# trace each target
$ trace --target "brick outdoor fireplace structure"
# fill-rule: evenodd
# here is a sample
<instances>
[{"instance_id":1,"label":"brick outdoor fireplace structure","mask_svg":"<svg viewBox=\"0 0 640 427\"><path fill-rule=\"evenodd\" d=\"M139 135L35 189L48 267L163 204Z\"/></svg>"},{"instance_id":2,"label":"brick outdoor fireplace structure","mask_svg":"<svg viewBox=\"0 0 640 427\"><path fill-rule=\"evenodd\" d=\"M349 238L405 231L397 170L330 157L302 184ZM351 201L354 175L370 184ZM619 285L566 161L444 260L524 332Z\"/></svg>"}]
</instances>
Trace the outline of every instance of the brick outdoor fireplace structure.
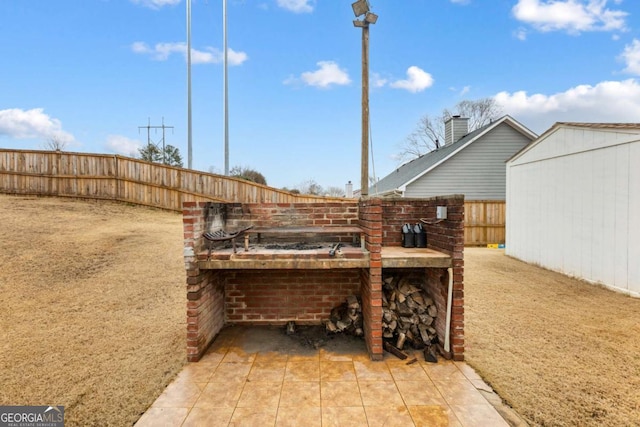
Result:
<instances>
[{"instance_id":1,"label":"brick outdoor fireplace structure","mask_svg":"<svg viewBox=\"0 0 640 427\"><path fill-rule=\"evenodd\" d=\"M438 309L435 325L440 353L446 358L464 361L464 294L463 290L464 198L461 194L423 199L391 199L369 198L351 201L323 203L253 204L206 202L183 202L184 254L187 279L187 351L188 361L198 361L224 325L283 325L291 321L301 325L321 325L329 318L331 309L343 303L348 295L357 295L362 301L364 338L371 360L381 360L383 356L382 315L383 294L382 283L384 275L399 273L421 278L425 290L431 295ZM246 235L249 250L245 252L245 238L238 237L236 254L231 248L214 247L209 257L203 233L221 230L231 232L254 226ZM402 247L402 225L406 223L422 223L427 235L427 249ZM317 243L301 250L283 250L279 243L288 241ZM327 249L339 242L344 243L336 255L330 256ZM447 207L446 219L436 219L437 207ZM320 242L330 243L323 247Z\"/></svg>"}]
</instances>

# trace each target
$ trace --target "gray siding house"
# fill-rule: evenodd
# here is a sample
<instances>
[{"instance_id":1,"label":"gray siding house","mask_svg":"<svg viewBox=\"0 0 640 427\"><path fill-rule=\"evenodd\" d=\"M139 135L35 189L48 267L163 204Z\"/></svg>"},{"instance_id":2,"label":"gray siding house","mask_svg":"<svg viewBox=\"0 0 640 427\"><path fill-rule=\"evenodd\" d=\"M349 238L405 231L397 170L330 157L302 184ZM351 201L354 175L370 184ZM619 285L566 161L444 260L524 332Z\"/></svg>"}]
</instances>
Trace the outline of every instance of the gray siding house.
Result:
<instances>
[{"instance_id":1,"label":"gray siding house","mask_svg":"<svg viewBox=\"0 0 640 427\"><path fill-rule=\"evenodd\" d=\"M420 198L449 194L464 194L466 200L506 200L506 161L538 136L507 114L499 119L470 133L467 127L468 119L455 116L445 123L445 145L401 166L371 187L369 191L369 195Z\"/></svg>"}]
</instances>

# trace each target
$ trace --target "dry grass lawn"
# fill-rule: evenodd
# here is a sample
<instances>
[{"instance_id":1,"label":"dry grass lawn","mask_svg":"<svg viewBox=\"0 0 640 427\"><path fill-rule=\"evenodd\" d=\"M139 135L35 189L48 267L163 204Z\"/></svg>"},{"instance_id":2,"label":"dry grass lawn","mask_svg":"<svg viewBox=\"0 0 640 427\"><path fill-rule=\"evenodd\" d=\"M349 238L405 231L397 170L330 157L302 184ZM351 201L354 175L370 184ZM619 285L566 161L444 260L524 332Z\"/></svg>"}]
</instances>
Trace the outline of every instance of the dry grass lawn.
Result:
<instances>
[{"instance_id":1,"label":"dry grass lawn","mask_svg":"<svg viewBox=\"0 0 640 427\"><path fill-rule=\"evenodd\" d=\"M181 215L161 211L104 202L0 195L0 293L2 297L0 359L0 405L65 405L68 426L110 425L124 426L133 424L185 363L185 303ZM466 249L465 256L466 337L468 362L533 426L621 426L640 425L640 301L511 259L498 250Z\"/></svg>"},{"instance_id":2,"label":"dry grass lawn","mask_svg":"<svg viewBox=\"0 0 640 427\"><path fill-rule=\"evenodd\" d=\"M510 405L532 425L551 426L640 426L640 300L530 265L506 256L502 250L467 248L465 252L465 315L466 359L501 396Z\"/></svg>"},{"instance_id":3,"label":"dry grass lawn","mask_svg":"<svg viewBox=\"0 0 640 427\"><path fill-rule=\"evenodd\" d=\"M173 213L105 202L0 195L0 292L2 304L0 323L3 338L0 344L0 405L65 405L67 426L111 425L120 426L132 425L160 393L185 362L185 302L181 215Z\"/></svg>"}]
</instances>

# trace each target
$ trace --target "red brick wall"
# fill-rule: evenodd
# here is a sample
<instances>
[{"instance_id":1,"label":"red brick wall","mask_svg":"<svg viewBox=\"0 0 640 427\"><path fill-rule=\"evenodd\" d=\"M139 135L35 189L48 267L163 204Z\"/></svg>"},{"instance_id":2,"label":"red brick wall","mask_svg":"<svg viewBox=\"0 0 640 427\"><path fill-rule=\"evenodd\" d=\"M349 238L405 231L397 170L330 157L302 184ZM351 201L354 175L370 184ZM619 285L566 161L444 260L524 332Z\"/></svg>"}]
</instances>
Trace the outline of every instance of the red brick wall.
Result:
<instances>
[{"instance_id":1,"label":"red brick wall","mask_svg":"<svg viewBox=\"0 0 640 427\"><path fill-rule=\"evenodd\" d=\"M401 246L402 241L401 226L405 223L414 224L425 218L430 224L423 224L427 234L427 247L446 253L452 257L453 271L453 295L450 334L451 346L450 355L456 360L464 360L464 288L463 284L464 268L463 254L464 248L464 197L459 195L453 196L442 196L425 199L382 199L383 225L382 240L383 246ZM448 276L446 270L436 269L427 269L427 277L431 292L436 296L444 295L444 299L439 298L438 310L442 313L446 313L446 309L448 286ZM436 206L447 206L447 220L436 222ZM445 317L439 315L437 321L439 337L441 334L441 345L444 341Z\"/></svg>"},{"instance_id":2,"label":"red brick wall","mask_svg":"<svg viewBox=\"0 0 640 427\"><path fill-rule=\"evenodd\" d=\"M184 253L187 291L187 356L189 361L197 361L204 352L209 344L224 325L224 288L219 272L199 270L197 262L196 254L204 248L202 234L206 227L205 216L209 204L204 202L183 202Z\"/></svg>"},{"instance_id":3,"label":"red brick wall","mask_svg":"<svg viewBox=\"0 0 640 427\"><path fill-rule=\"evenodd\" d=\"M343 203L300 203L256 204L227 204L227 224L232 228L252 225L256 227L333 226L358 225L358 207L357 202L347 202Z\"/></svg>"},{"instance_id":4,"label":"red brick wall","mask_svg":"<svg viewBox=\"0 0 640 427\"><path fill-rule=\"evenodd\" d=\"M302 324L319 324L328 319L332 308L342 304L349 295L360 295L360 276L358 270L348 269L329 270L238 270L225 273L226 302L226 318L229 323L250 323L283 324L290 320Z\"/></svg>"},{"instance_id":5,"label":"red brick wall","mask_svg":"<svg viewBox=\"0 0 640 427\"><path fill-rule=\"evenodd\" d=\"M370 356L375 360L381 360L383 356L382 339L382 267L381 254L383 225L381 199L366 199L359 202L360 227L365 231L365 245L370 254L370 268L362 270L362 298L364 325L365 339Z\"/></svg>"},{"instance_id":6,"label":"red brick wall","mask_svg":"<svg viewBox=\"0 0 640 427\"><path fill-rule=\"evenodd\" d=\"M366 344L372 359L382 359L382 266L381 251L383 246L399 246L401 242L401 226L405 223L416 223L422 218L435 221L436 206L448 206L448 220L426 226L428 247L450 254L453 259L453 301L451 331L452 357L457 360L464 359L464 293L463 289L464 199L460 196L425 199L368 199L355 203L267 204L232 204L224 206L225 227L232 229L250 225L270 227L287 226L360 225L365 234L365 244L370 256L370 267L359 270L283 270L199 271L195 254L205 249L201 234L207 228L206 215L212 212L206 202L184 202L183 207L185 269L187 273L187 348L189 360L197 360L226 322L243 323L283 323L290 320L302 323L318 323L328 318L331 308L341 304L347 295L359 293L362 298ZM446 307L447 278L446 269L427 269L427 278L440 307L443 294ZM442 335L444 318L439 316L437 328Z\"/></svg>"}]
</instances>

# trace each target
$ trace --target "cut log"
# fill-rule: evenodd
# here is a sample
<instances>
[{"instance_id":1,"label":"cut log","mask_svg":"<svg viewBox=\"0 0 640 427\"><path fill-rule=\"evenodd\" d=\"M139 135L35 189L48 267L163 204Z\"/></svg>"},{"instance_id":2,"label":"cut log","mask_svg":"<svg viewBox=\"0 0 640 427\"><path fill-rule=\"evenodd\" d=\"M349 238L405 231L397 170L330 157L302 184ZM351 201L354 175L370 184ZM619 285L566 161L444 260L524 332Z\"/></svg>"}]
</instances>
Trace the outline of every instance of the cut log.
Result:
<instances>
[{"instance_id":1,"label":"cut log","mask_svg":"<svg viewBox=\"0 0 640 427\"><path fill-rule=\"evenodd\" d=\"M401 331L398 335L398 338L396 343L396 347L401 350L403 348L407 335L406 337L406 333L402 332Z\"/></svg>"},{"instance_id":2,"label":"cut log","mask_svg":"<svg viewBox=\"0 0 640 427\"><path fill-rule=\"evenodd\" d=\"M402 351L398 348L387 342L384 342L383 345L385 350L399 358L399 359L404 360L408 358L408 355Z\"/></svg>"},{"instance_id":3,"label":"cut log","mask_svg":"<svg viewBox=\"0 0 640 427\"><path fill-rule=\"evenodd\" d=\"M425 361L432 363L437 363L438 360L436 351L435 350L435 346L429 346L424 349L424 353Z\"/></svg>"},{"instance_id":4,"label":"cut log","mask_svg":"<svg viewBox=\"0 0 640 427\"><path fill-rule=\"evenodd\" d=\"M436 317L437 315L437 307L434 305L430 305L427 311L427 314L432 317Z\"/></svg>"}]
</instances>

